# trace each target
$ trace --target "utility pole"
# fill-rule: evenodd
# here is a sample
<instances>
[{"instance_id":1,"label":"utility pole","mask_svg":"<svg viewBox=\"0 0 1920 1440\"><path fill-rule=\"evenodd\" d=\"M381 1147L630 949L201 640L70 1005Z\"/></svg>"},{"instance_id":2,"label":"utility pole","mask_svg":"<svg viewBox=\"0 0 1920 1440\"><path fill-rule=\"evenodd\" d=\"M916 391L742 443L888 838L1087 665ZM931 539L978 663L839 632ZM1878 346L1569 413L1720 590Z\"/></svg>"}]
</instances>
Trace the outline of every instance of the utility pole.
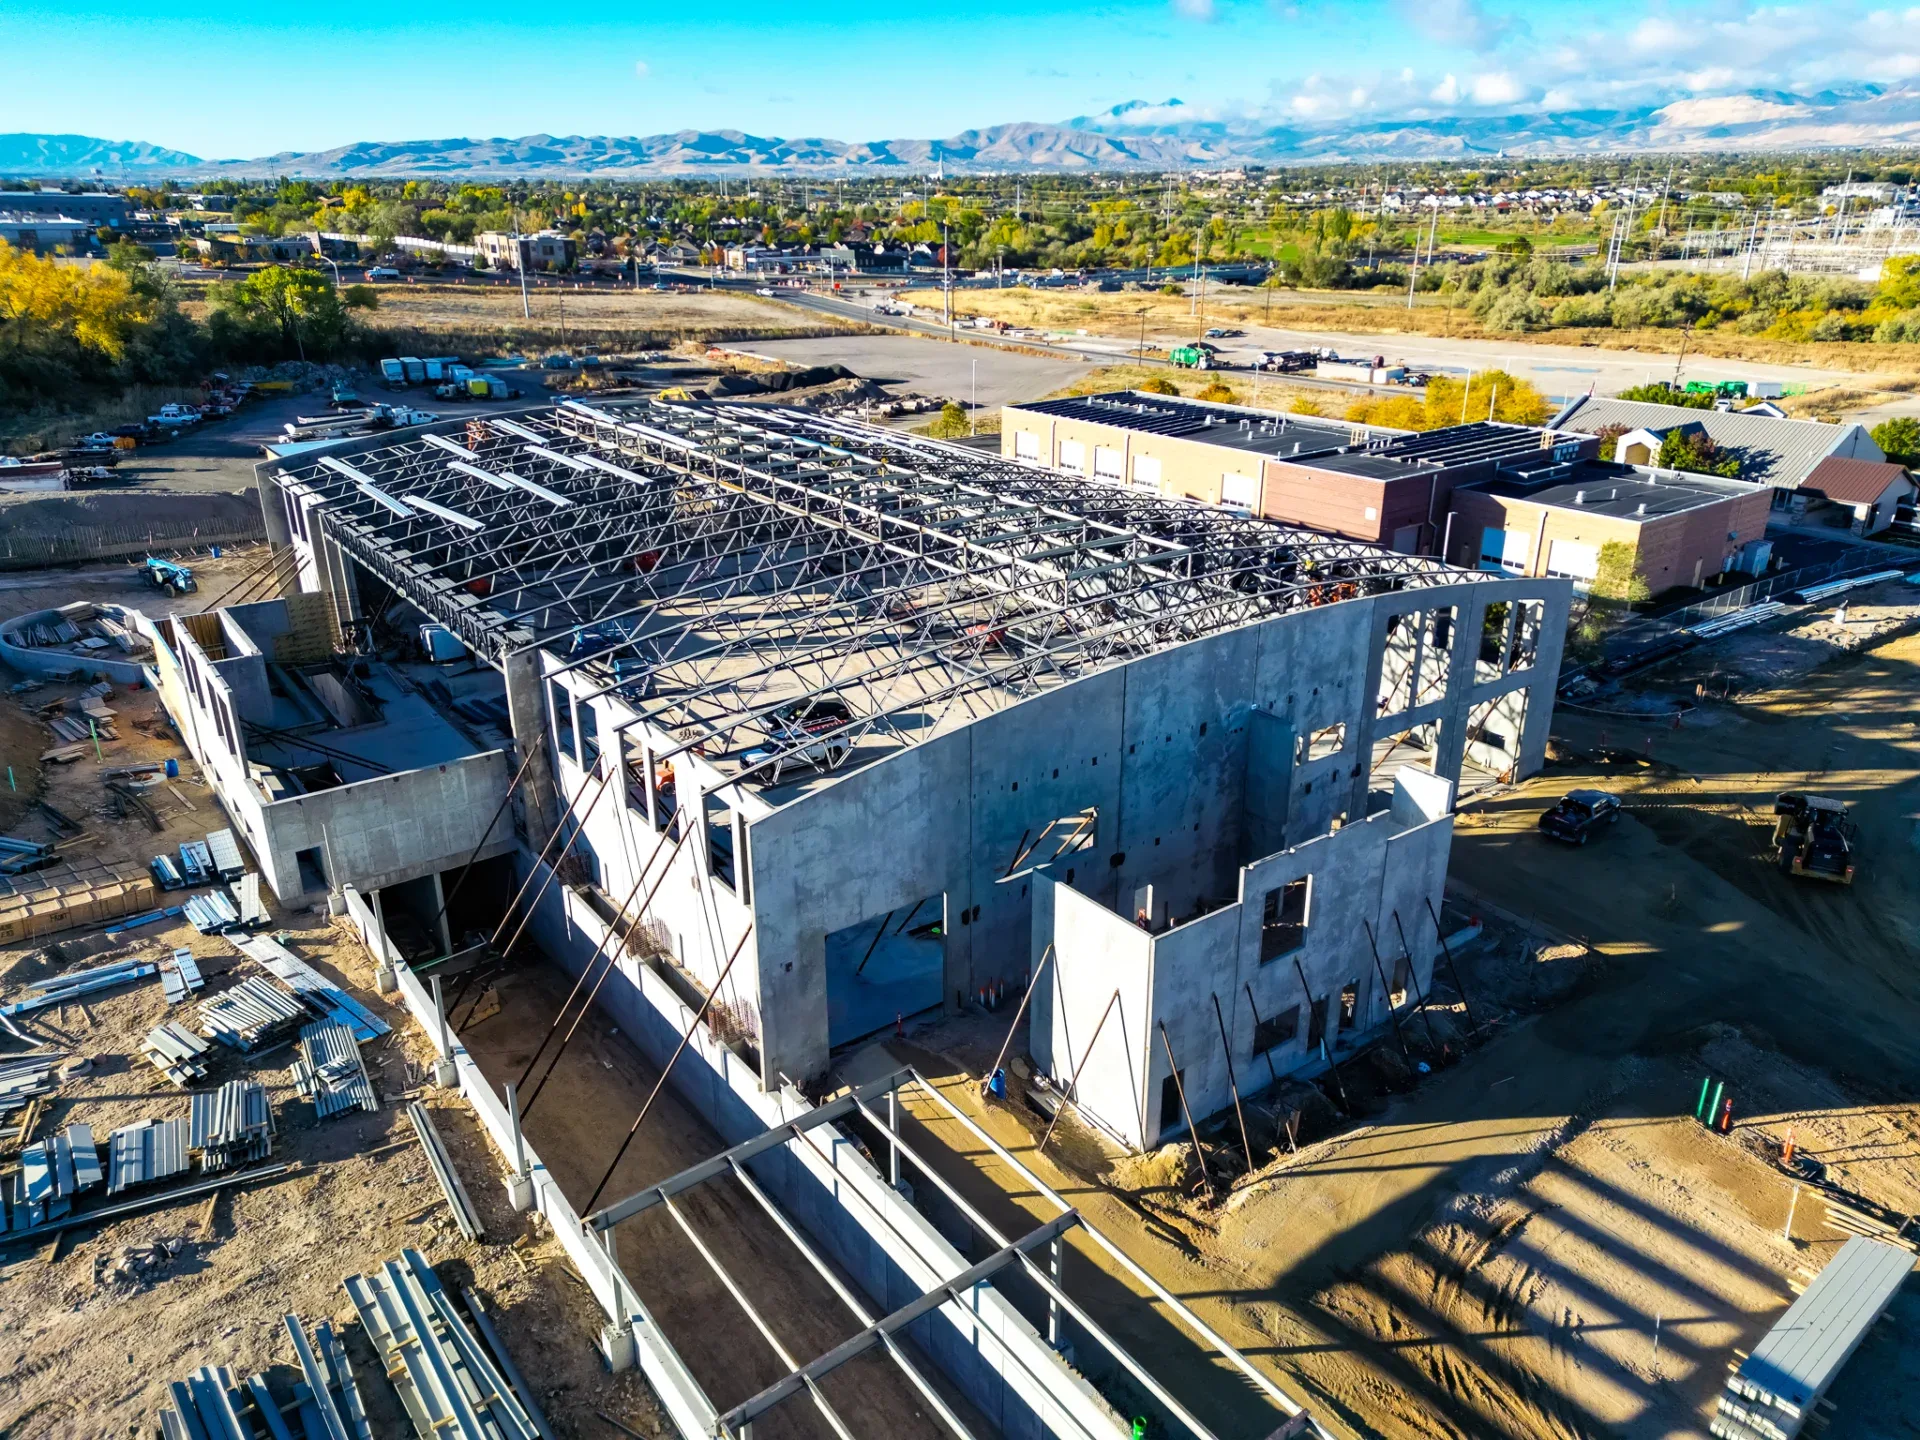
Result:
<instances>
[{"instance_id":1,"label":"utility pole","mask_svg":"<svg viewBox=\"0 0 1920 1440\"><path fill-rule=\"evenodd\" d=\"M526 279L526 253L517 208L514 213L515 226L513 235L515 266L518 273L520 290L523 302L523 318L530 320L530 302L528 298Z\"/></svg>"}]
</instances>

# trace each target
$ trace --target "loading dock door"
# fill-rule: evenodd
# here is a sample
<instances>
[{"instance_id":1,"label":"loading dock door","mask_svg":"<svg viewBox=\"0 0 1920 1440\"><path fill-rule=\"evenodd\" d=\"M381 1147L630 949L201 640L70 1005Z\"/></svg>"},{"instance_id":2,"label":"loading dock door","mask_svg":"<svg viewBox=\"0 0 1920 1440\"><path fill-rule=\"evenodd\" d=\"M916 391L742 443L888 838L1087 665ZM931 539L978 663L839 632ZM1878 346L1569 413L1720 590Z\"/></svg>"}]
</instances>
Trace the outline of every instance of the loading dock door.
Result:
<instances>
[{"instance_id":1,"label":"loading dock door","mask_svg":"<svg viewBox=\"0 0 1920 1440\"><path fill-rule=\"evenodd\" d=\"M825 942L830 1047L837 1047L893 1027L897 1017L908 1017L941 1005L946 921L944 895L934 893L914 905L901 907L829 934Z\"/></svg>"}]
</instances>

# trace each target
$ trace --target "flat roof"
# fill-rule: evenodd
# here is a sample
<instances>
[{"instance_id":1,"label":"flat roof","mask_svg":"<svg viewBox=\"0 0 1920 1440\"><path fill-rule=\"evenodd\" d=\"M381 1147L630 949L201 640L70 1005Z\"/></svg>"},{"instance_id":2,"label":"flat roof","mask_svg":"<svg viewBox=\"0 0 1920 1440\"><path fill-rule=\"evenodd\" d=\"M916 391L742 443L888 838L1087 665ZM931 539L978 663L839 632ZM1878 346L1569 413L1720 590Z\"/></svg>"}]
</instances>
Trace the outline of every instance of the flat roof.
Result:
<instances>
[{"instance_id":1,"label":"flat roof","mask_svg":"<svg viewBox=\"0 0 1920 1440\"><path fill-rule=\"evenodd\" d=\"M796 755L831 753L834 770L947 731L1052 687L1221 631L1324 602L1330 582L1356 597L1499 578L1372 546L805 410L716 402L566 403L357 441L261 469L361 566L495 664L537 648L580 676L577 693L613 695L681 750L695 750L721 773L766 784Z\"/></svg>"},{"instance_id":2,"label":"flat roof","mask_svg":"<svg viewBox=\"0 0 1920 1440\"><path fill-rule=\"evenodd\" d=\"M1593 460L1546 467L1535 479L1504 471L1500 477L1472 488L1500 497L1516 499L1544 506L1624 519L1651 519L1683 513L1761 492L1761 487L1751 482Z\"/></svg>"},{"instance_id":3,"label":"flat roof","mask_svg":"<svg viewBox=\"0 0 1920 1440\"><path fill-rule=\"evenodd\" d=\"M1006 407L1019 412L1107 425L1132 431L1196 441L1278 458L1324 453L1376 436L1396 435L1400 432L1316 417L1279 414L1275 412L1135 391L1123 391L1085 396L1073 396Z\"/></svg>"},{"instance_id":4,"label":"flat roof","mask_svg":"<svg viewBox=\"0 0 1920 1440\"><path fill-rule=\"evenodd\" d=\"M1370 439L1362 445L1298 460L1304 468L1383 481L1428 478L1472 465L1523 465L1536 457L1555 463L1566 463L1593 444L1590 437L1553 432L1536 427L1482 421L1417 433L1390 433Z\"/></svg>"}]
</instances>

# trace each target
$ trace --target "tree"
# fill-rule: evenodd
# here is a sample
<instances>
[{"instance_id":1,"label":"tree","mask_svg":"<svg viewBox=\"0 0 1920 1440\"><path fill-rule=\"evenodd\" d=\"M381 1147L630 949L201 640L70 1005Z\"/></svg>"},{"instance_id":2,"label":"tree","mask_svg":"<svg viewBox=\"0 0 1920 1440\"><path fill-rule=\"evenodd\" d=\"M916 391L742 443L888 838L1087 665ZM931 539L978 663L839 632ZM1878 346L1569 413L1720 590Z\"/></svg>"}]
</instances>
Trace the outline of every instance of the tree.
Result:
<instances>
[{"instance_id":1,"label":"tree","mask_svg":"<svg viewBox=\"0 0 1920 1440\"><path fill-rule=\"evenodd\" d=\"M1659 403L1698 409L1713 409L1717 397L1711 392L1678 390L1663 380L1626 388L1617 398L1636 402Z\"/></svg>"},{"instance_id":2,"label":"tree","mask_svg":"<svg viewBox=\"0 0 1920 1440\"><path fill-rule=\"evenodd\" d=\"M1590 593L1599 598L1629 603L1637 603L1651 598L1650 588L1638 569L1636 548L1624 541L1614 540L1605 542L1599 548L1595 575L1590 584Z\"/></svg>"},{"instance_id":3,"label":"tree","mask_svg":"<svg viewBox=\"0 0 1920 1440\"><path fill-rule=\"evenodd\" d=\"M949 400L943 405L939 416L931 425L928 433L935 438L949 439L962 437L970 432L971 426L965 407L955 400Z\"/></svg>"},{"instance_id":4,"label":"tree","mask_svg":"<svg viewBox=\"0 0 1920 1440\"><path fill-rule=\"evenodd\" d=\"M1871 437L1891 462L1905 466L1920 465L1920 419L1901 415L1882 422L1871 430Z\"/></svg>"},{"instance_id":5,"label":"tree","mask_svg":"<svg viewBox=\"0 0 1920 1440\"><path fill-rule=\"evenodd\" d=\"M334 353L348 337L351 325L344 298L335 291L328 277L311 268L275 266L260 270L239 283L217 287L213 299L215 317L222 322L222 339L238 339L283 355L288 347L302 360Z\"/></svg>"},{"instance_id":6,"label":"tree","mask_svg":"<svg viewBox=\"0 0 1920 1440\"><path fill-rule=\"evenodd\" d=\"M1740 478L1741 464L1737 456L1725 450L1704 433L1695 434L1676 429L1668 432L1663 440L1655 462L1659 468L1727 478Z\"/></svg>"}]
</instances>

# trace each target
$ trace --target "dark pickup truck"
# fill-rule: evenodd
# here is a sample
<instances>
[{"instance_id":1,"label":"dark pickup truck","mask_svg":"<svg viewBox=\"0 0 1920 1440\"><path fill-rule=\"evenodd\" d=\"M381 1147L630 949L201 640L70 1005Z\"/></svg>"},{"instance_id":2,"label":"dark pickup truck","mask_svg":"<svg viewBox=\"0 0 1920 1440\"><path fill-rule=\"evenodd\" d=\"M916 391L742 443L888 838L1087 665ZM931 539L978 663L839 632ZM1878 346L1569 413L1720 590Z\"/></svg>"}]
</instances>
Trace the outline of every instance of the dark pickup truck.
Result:
<instances>
[{"instance_id":1,"label":"dark pickup truck","mask_svg":"<svg viewBox=\"0 0 1920 1440\"><path fill-rule=\"evenodd\" d=\"M1542 833L1549 838L1573 844L1584 844L1597 829L1617 823L1621 808L1619 798L1611 793L1597 790L1583 789L1569 792L1556 805L1541 816L1538 823Z\"/></svg>"}]
</instances>

